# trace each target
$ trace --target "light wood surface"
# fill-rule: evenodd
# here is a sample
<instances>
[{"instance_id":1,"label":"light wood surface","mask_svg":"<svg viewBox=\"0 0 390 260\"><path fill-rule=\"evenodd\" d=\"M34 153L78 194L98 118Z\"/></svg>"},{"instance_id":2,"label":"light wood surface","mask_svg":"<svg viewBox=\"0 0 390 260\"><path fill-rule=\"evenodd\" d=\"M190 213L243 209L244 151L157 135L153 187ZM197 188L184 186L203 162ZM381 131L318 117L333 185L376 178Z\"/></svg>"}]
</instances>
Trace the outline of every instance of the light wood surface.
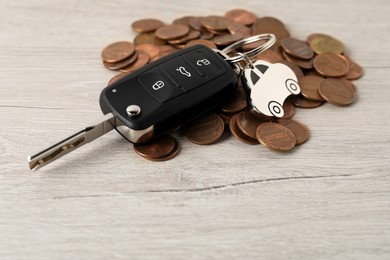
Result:
<instances>
[{"instance_id":1,"label":"light wood surface","mask_svg":"<svg viewBox=\"0 0 390 260\"><path fill-rule=\"evenodd\" d=\"M359 1L352 0L344 1L189 1L116 1L2 0L0 4L0 246L0 259L390 259L390 253L390 82L390 1L383 0ZM366 75L355 83L358 89L358 100L350 107L338 107L328 104L313 110L297 110L295 118L309 126L311 135L307 143L287 154L276 153L257 145L245 145L229 135L216 145L197 147L178 135L182 151L174 160L158 163L146 161L135 154L130 144L113 132L34 173L27 171L26 157L67 136L101 116L98 100L100 92L114 73L103 68L100 58L102 48L112 42L124 39L132 40L135 35L130 29L130 23L140 18L153 17L169 22L178 16L220 14L237 7L246 8L261 16L275 16L285 23L293 36L304 40L309 33L322 32L335 36L345 43L348 55L364 67Z\"/></svg>"}]
</instances>

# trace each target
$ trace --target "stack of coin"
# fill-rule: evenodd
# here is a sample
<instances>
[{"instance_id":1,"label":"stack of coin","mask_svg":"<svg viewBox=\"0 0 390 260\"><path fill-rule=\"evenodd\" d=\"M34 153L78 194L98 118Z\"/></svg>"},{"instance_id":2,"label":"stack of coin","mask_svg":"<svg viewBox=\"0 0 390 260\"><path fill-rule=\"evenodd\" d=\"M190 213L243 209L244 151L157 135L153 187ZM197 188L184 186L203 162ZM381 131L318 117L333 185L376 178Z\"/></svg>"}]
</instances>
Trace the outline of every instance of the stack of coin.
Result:
<instances>
[{"instance_id":1,"label":"stack of coin","mask_svg":"<svg viewBox=\"0 0 390 260\"><path fill-rule=\"evenodd\" d=\"M282 63L290 67L297 76L301 89L300 95L290 97L284 104L285 116L281 119L260 115L247 108L245 91L239 81L235 96L212 113L201 117L185 126L184 134L189 141L196 144L209 144L217 142L223 133L224 125L227 125L231 133L239 140L251 144L260 143L271 149L279 151L287 151L307 140L309 135L308 129L304 124L292 119L296 107L303 108L313 108L321 106L326 101L333 104L343 106L351 104L356 98L356 88L351 81L360 78L363 74L362 67L345 55L345 47L342 42L329 35L317 33L309 35L306 40L293 38L285 25L279 19L272 17L258 17L251 11L240 9L227 11L224 16L215 15L207 16L186 16L175 19L171 24L167 24L157 19L144 19L133 22L131 28L138 33L132 42L128 41L122 41L111 44L104 49L102 53L103 64L107 69L122 71L109 81L109 85L127 74L149 63L183 48L198 44L202 44L215 49L221 49L232 43L253 35L265 33L274 33L277 40L272 48L261 53L252 59L259 59L274 63ZM172 158L178 153L179 144L166 135L163 139L169 139L168 145L160 140L145 145L134 145L135 151L146 159L157 161L166 160ZM243 51L247 51L262 43L260 42L243 46Z\"/></svg>"}]
</instances>

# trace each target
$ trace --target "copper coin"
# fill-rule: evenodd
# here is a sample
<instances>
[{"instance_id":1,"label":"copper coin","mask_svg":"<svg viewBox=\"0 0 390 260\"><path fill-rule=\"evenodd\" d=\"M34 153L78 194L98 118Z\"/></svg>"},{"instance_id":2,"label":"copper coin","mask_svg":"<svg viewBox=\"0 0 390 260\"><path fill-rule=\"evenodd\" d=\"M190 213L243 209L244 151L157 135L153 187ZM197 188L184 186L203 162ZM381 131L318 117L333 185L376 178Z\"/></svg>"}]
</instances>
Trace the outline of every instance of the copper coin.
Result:
<instances>
[{"instance_id":1,"label":"copper coin","mask_svg":"<svg viewBox=\"0 0 390 260\"><path fill-rule=\"evenodd\" d=\"M201 33L201 32L196 30L192 30L186 35L180 38L168 41L169 44L175 45L180 44L184 44L191 40L198 39L200 37Z\"/></svg>"},{"instance_id":2,"label":"copper coin","mask_svg":"<svg viewBox=\"0 0 390 260\"><path fill-rule=\"evenodd\" d=\"M242 132L246 135L250 137L255 139L256 137L256 130L259 125L263 123L264 123L264 121L259 119L260 118L255 117L249 109L242 111L238 114L237 123L237 125Z\"/></svg>"},{"instance_id":3,"label":"copper coin","mask_svg":"<svg viewBox=\"0 0 390 260\"><path fill-rule=\"evenodd\" d=\"M127 73L122 73L118 74L112 78L110 80L108 83L108 85L111 85L116 82L120 79L129 74Z\"/></svg>"},{"instance_id":4,"label":"copper coin","mask_svg":"<svg viewBox=\"0 0 390 260\"><path fill-rule=\"evenodd\" d=\"M331 77L339 77L344 75L348 72L349 68L349 64L346 58L343 56L339 54L332 52L327 52L318 55L315 57L313 62L314 66L314 67L318 73L324 76Z\"/></svg>"},{"instance_id":5,"label":"copper coin","mask_svg":"<svg viewBox=\"0 0 390 260\"><path fill-rule=\"evenodd\" d=\"M351 80L355 80L359 78L363 75L363 69L360 65L353 61L348 57L346 57L349 63L349 69L346 75L345 74L346 79Z\"/></svg>"},{"instance_id":6,"label":"copper coin","mask_svg":"<svg viewBox=\"0 0 390 260\"><path fill-rule=\"evenodd\" d=\"M295 106L301 108L315 108L320 106L325 102L318 101L314 101L307 99L301 95L295 95L291 97L290 100L294 105Z\"/></svg>"},{"instance_id":7,"label":"copper coin","mask_svg":"<svg viewBox=\"0 0 390 260\"><path fill-rule=\"evenodd\" d=\"M234 21L240 23L244 25L252 25L256 20L256 15L253 13L249 11L241 9L235 9L228 11L225 15L225 17Z\"/></svg>"},{"instance_id":8,"label":"copper coin","mask_svg":"<svg viewBox=\"0 0 390 260\"><path fill-rule=\"evenodd\" d=\"M269 49L265 51L264 51L257 55L252 58L252 59L257 60L263 60L267 61L271 63L274 63L278 61L283 60L283 58L280 54L273 50Z\"/></svg>"},{"instance_id":9,"label":"copper coin","mask_svg":"<svg viewBox=\"0 0 390 260\"><path fill-rule=\"evenodd\" d=\"M209 30L218 31L228 30L227 29L228 25L228 21L225 17L219 16L206 16L208 17L203 17L201 20L201 24L206 28Z\"/></svg>"},{"instance_id":10,"label":"copper coin","mask_svg":"<svg viewBox=\"0 0 390 260\"><path fill-rule=\"evenodd\" d=\"M163 157L157 158L143 157L148 160L158 162L165 161L169 160L175 157L179 153L180 147L178 142L175 138L175 145L172 152L171 152L167 155Z\"/></svg>"},{"instance_id":11,"label":"copper coin","mask_svg":"<svg viewBox=\"0 0 390 260\"><path fill-rule=\"evenodd\" d=\"M354 101L355 97L355 93L353 89L347 84L343 81L339 79L331 78L326 78L321 84L319 88L319 93L324 99L330 103L343 106L351 104Z\"/></svg>"},{"instance_id":12,"label":"copper coin","mask_svg":"<svg viewBox=\"0 0 390 260\"><path fill-rule=\"evenodd\" d=\"M138 51L143 51L145 52L152 58L156 56L160 53L160 49L157 45L149 43L147 43L143 44L137 45L135 49Z\"/></svg>"},{"instance_id":13,"label":"copper coin","mask_svg":"<svg viewBox=\"0 0 390 260\"><path fill-rule=\"evenodd\" d=\"M252 34L251 28L240 23L230 20L228 22L228 31L232 34L239 34L243 36L245 38L251 36Z\"/></svg>"},{"instance_id":14,"label":"copper coin","mask_svg":"<svg viewBox=\"0 0 390 260\"><path fill-rule=\"evenodd\" d=\"M283 23L279 20L273 17L261 17L263 18L258 18L254 24L254 31L253 33L254 35L266 33L272 33L276 36L277 42L276 40L275 46L279 46L282 39L283 39L290 36L290 34Z\"/></svg>"},{"instance_id":15,"label":"copper coin","mask_svg":"<svg viewBox=\"0 0 390 260\"><path fill-rule=\"evenodd\" d=\"M281 63L289 67L295 74L297 78L298 79L299 79L304 76L304 75L302 71L296 64L286 60L281 60L276 63Z\"/></svg>"},{"instance_id":16,"label":"copper coin","mask_svg":"<svg viewBox=\"0 0 390 260\"><path fill-rule=\"evenodd\" d=\"M285 52L294 57L300 59L310 59L314 56L314 52L306 42L298 40L294 38L290 37L286 37L281 41L281 45L283 48Z\"/></svg>"},{"instance_id":17,"label":"copper coin","mask_svg":"<svg viewBox=\"0 0 390 260\"><path fill-rule=\"evenodd\" d=\"M121 42L116 42L111 44L104 48L101 54L103 60L110 63L115 63L123 60L128 58L134 54L135 50L133 43L126 41L119 41Z\"/></svg>"},{"instance_id":18,"label":"copper coin","mask_svg":"<svg viewBox=\"0 0 390 260\"><path fill-rule=\"evenodd\" d=\"M132 72L142 67L147 64L150 60L150 57L146 52L142 51L137 51L138 55L138 56L135 62L126 67L120 69L121 72Z\"/></svg>"},{"instance_id":19,"label":"copper coin","mask_svg":"<svg viewBox=\"0 0 390 260\"><path fill-rule=\"evenodd\" d=\"M238 114L235 114L230 120L229 124L229 128L231 132L238 140L248 144L258 144L258 140L254 138L252 138L244 134L239 128L237 124Z\"/></svg>"},{"instance_id":20,"label":"copper coin","mask_svg":"<svg viewBox=\"0 0 390 260\"><path fill-rule=\"evenodd\" d=\"M285 126L292 131L295 136L296 140L296 145L298 145L302 144L308 140L309 135L309 131L307 127L303 124L300 122L290 119L288 120L278 120L278 124L279 123Z\"/></svg>"},{"instance_id":21,"label":"copper coin","mask_svg":"<svg viewBox=\"0 0 390 260\"><path fill-rule=\"evenodd\" d=\"M164 23L162 21L155 19L142 19L136 21L131 24L132 29L137 32L150 32L154 31L163 26L164 26Z\"/></svg>"},{"instance_id":22,"label":"copper coin","mask_svg":"<svg viewBox=\"0 0 390 260\"><path fill-rule=\"evenodd\" d=\"M171 23L174 24L179 24L183 25L190 26L189 24L189 20L195 17L193 16L183 16L185 17L181 17L176 19Z\"/></svg>"},{"instance_id":23,"label":"copper coin","mask_svg":"<svg viewBox=\"0 0 390 260\"><path fill-rule=\"evenodd\" d=\"M201 30L201 34L200 39L207 40L209 40L213 38L214 36L214 34L213 33L206 30Z\"/></svg>"},{"instance_id":24,"label":"copper coin","mask_svg":"<svg viewBox=\"0 0 390 260\"><path fill-rule=\"evenodd\" d=\"M186 139L195 144L204 145L211 144L217 142L222 135L224 131L224 122L222 118L215 114L210 113L201 116L193 121L187 124L185 131L185 135Z\"/></svg>"},{"instance_id":25,"label":"copper coin","mask_svg":"<svg viewBox=\"0 0 390 260\"><path fill-rule=\"evenodd\" d=\"M244 37L240 34L226 34L222 35L218 35L216 36L212 39L210 40L213 42L217 45L220 46L226 46L233 43L238 41L242 39Z\"/></svg>"},{"instance_id":26,"label":"copper coin","mask_svg":"<svg viewBox=\"0 0 390 260\"><path fill-rule=\"evenodd\" d=\"M344 44L340 41L328 35L322 34L311 34L313 35L309 35L307 40L310 46L315 53L320 54L328 52L332 52L340 54L344 52L345 48Z\"/></svg>"},{"instance_id":27,"label":"copper coin","mask_svg":"<svg viewBox=\"0 0 390 260\"><path fill-rule=\"evenodd\" d=\"M157 29L155 33L158 38L166 40L170 40L182 37L186 35L189 31L189 27L184 25L176 24L172 24L174 25L169 25L161 27L158 29Z\"/></svg>"},{"instance_id":28,"label":"copper coin","mask_svg":"<svg viewBox=\"0 0 390 260\"><path fill-rule=\"evenodd\" d=\"M125 67L130 65L130 64L134 63L138 56L137 52L134 52L134 54L128 58L118 62L114 63L109 63L103 60L103 64L105 68L112 70L118 70Z\"/></svg>"},{"instance_id":29,"label":"copper coin","mask_svg":"<svg viewBox=\"0 0 390 260\"><path fill-rule=\"evenodd\" d=\"M356 96L356 94L357 90L354 84L349 80L345 78L339 78L340 80L344 82L344 83L352 88Z\"/></svg>"},{"instance_id":30,"label":"copper coin","mask_svg":"<svg viewBox=\"0 0 390 260\"><path fill-rule=\"evenodd\" d=\"M189 47L194 45L201 44L213 49L217 49L217 47L213 42L206 40L200 39L196 39L198 40L192 40L188 42L185 46L185 47Z\"/></svg>"},{"instance_id":31,"label":"copper coin","mask_svg":"<svg viewBox=\"0 0 390 260\"><path fill-rule=\"evenodd\" d=\"M287 127L277 123L268 123L268 122L259 125L256 131L256 136L259 142L265 146L273 150L280 151L288 151L294 148L296 143L296 138L292 131L287 128Z\"/></svg>"},{"instance_id":32,"label":"copper coin","mask_svg":"<svg viewBox=\"0 0 390 260\"><path fill-rule=\"evenodd\" d=\"M161 45L160 47L159 45L160 53L163 53L168 52L172 53L172 51L176 51L179 50L174 47L170 45Z\"/></svg>"},{"instance_id":33,"label":"copper coin","mask_svg":"<svg viewBox=\"0 0 390 260\"><path fill-rule=\"evenodd\" d=\"M174 150L176 142L175 143L176 139L169 135L165 135L155 140L151 142L139 144L134 144L134 148L135 152L143 157L150 159L155 159L164 157L168 155Z\"/></svg>"},{"instance_id":34,"label":"copper coin","mask_svg":"<svg viewBox=\"0 0 390 260\"><path fill-rule=\"evenodd\" d=\"M231 99L223 103L220 107L221 111L225 112L226 113L236 113L241 111L247 107L246 96L246 94L243 88L241 87L237 87L236 91Z\"/></svg>"},{"instance_id":35,"label":"copper coin","mask_svg":"<svg viewBox=\"0 0 390 260\"><path fill-rule=\"evenodd\" d=\"M310 100L317 101L324 101L324 100L319 94L319 88L324 79L323 77L317 76L306 76L299 79L299 85L301 89L301 94L306 98Z\"/></svg>"},{"instance_id":36,"label":"copper coin","mask_svg":"<svg viewBox=\"0 0 390 260\"><path fill-rule=\"evenodd\" d=\"M157 37L156 36L154 32L150 32L152 33L141 33L137 35L134 39L134 42L135 46L142 45L140 44L145 44L149 43L150 44L154 44L158 46L166 44L165 43L165 41Z\"/></svg>"},{"instance_id":37,"label":"copper coin","mask_svg":"<svg viewBox=\"0 0 390 260\"><path fill-rule=\"evenodd\" d=\"M235 115L231 113L225 113L220 111L216 111L216 114L222 118L225 124L225 125L230 123L231 118Z\"/></svg>"},{"instance_id":38,"label":"copper coin","mask_svg":"<svg viewBox=\"0 0 390 260\"><path fill-rule=\"evenodd\" d=\"M313 67L313 60L315 59L301 59L294 57L290 55L284 51L282 53L284 58L289 61L295 64L301 68L304 69L312 69Z\"/></svg>"},{"instance_id":39,"label":"copper coin","mask_svg":"<svg viewBox=\"0 0 390 260\"><path fill-rule=\"evenodd\" d=\"M189 19L189 25L192 29L200 31L202 29L202 25L201 20L203 17L191 17L193 18Z\"/></svg>"},{"instance_id":40,"label":"copper coin","mask_svg":"<svg viewBox=\"0 0 390 260\"><path fill-rule=\"evenodd\" d=\"M295 113L295 108L294 106L290 101L286 100L283 105L284 114L282 118L280 119L289 119L293 117Z\"/></svg>"}]
</instances>

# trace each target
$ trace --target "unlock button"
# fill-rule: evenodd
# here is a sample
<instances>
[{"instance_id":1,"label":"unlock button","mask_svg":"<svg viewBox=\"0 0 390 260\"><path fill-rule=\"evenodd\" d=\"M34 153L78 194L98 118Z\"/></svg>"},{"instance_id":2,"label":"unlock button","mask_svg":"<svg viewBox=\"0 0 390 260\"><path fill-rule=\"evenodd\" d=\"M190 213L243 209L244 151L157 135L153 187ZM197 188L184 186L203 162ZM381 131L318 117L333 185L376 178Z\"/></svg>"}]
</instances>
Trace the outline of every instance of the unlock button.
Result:
<instances>
[{"instance_id":1,"label":"unlock button","mask_svg":"<svg viewBox=\"0 0 390 260\"><path fill-rule=\"evenodd\" d=\"M156 100L160 102L164 102L184 93L185 92L181 89L163 73L161 71L158 66L151 69L141 74L138 78L139 81L142 85Z\"/></svg>"}]
</instances>

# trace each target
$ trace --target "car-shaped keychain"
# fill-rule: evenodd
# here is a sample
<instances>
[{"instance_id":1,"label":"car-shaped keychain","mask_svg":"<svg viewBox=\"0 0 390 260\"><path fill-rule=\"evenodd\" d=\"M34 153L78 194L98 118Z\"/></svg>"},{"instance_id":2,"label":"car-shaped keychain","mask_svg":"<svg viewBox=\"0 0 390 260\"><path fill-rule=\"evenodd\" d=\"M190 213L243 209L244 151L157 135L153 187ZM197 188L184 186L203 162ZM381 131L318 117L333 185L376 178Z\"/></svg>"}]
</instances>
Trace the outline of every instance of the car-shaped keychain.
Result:
<instances>
[{"instance_id":1,"label":"car-shaped keychain","mask_svg":"<svg viewBox=\"0 0 390 260\"><path fill-rule=\"evenodd\" d=\"M257 112L269 116L273 116L281 118L284 115L283 104L287 97L292 94L296 95L300 93L300 88L295 73L287 66L281 63L275 63L273 64L263 60L258 60L251 63L249 68L244 69L242 80L243 85L248 94L248 104Z\"/></svg>"}]
</instances>

